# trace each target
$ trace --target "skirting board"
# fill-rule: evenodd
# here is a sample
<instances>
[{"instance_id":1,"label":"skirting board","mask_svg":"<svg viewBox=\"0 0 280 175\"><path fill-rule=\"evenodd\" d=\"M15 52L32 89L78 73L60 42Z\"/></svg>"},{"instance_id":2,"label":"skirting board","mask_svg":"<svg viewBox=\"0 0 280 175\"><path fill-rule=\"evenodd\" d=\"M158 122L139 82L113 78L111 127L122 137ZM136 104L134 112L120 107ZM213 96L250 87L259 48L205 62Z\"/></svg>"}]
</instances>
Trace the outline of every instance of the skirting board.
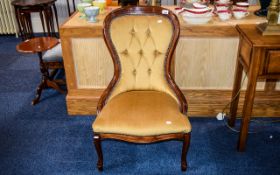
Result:
<instances>
[{"instance_id":1,"label":"skirting board","mask_svg":"<svg viewBox=\"0 0 280 175\"><path fill-rule=\"evenodd\" d=\"M188 116L207 117L211 116L215 116L224 109L224 108L231 100L231 90L182 90L187 100L189 105ZM85 90L73 92L69 93L66 98L68 111L69 115L96 115L96 107L100 96L103 90ZM267 92L263 91L257 91L254 103L253 113L253 117L280 117L280 91L271 91ZM238 112L239 117L241 115L242 107L244 99L244 91L242 91L240 96ZM227 114L229 110L229 104L226 109Z\"/></svg>"}]
</instances>

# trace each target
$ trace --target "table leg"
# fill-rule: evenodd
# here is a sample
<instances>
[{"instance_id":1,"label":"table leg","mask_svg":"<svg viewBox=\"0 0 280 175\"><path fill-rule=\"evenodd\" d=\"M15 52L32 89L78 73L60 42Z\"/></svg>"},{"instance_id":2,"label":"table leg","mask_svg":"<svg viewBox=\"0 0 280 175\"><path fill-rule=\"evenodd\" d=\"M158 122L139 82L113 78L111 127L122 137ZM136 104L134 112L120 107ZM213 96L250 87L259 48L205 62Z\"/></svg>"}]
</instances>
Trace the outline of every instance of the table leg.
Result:
<instances>
[{"instance_id":1,"label":"table leg","mask_svg":"<svg viewBox=\"0 0 280 175\"><path fill-rule=\"evenodd\" d=\"M45 17L46 29L47 27L48 36L51 36L51 22L49 18L53 16L51 16L52 14L50 12L50 8L47 6L46 5L43 9L44 17Z\"/></svg>"},{"instance_id":2,"label":"table leg","mask_svg":"<svg viewBox=\"0 0 280 175\"><path fill-rule=\"evenodd\" d=\"M43 30L44 36L46 36L46 33L44 21L43 11L41 9L39 13L40 17Z\"/></svg>"},{"instance_id":3,"label":"table leg","mask_svg":"<svg viewBox=\"0 0 280 175\"><path fill-rule=\"evenodd\" d=\"M228 122L229 126L234 127L236 119L236 117L238 106L240 94L241 83L243 71L243 67L240 61L237 58L236 65L235 76L234 80L234 84L233 88L232 97L231 99L233 100L230 107L230 117Z\"/></svg>"},{"instance_id":4,"label":"table leg","mask_svg":"<svg viewBox=\"0 0 280 175\"><path fill-rule=\"evenodd\" d=\"M31 14L29 13L25 13L26 19L26 23L28 31L28 38L33 38L34 37L33 26L32 28Z\"/></svg>"},{"instance_id":5,"label":"table leg","mask_svg":"<svg viewBox=\"0 0 280 175\"><path fill-rule=\"evenodd\" d=\"M48 80L46 81L47 83L47 87L48 87L52 88L56 90L62 94L65 94L67 92L63 90L59 87L59 85L54 81Z\"/></svg>"},{"instance_id":6,"label":"table leg","mask_svg":"<svg viewBox=\"0 0 280 175\"><path fill-rule=\"evenodd\" d=\"M50 30L49 32L49 36L53 36L51 37L55 36L55 33L54 20L52 5L49 5L45 8L47 8L47 11L48 15L46 19L48 25Z\"/></svg>"},{"instance_id":7,"label":"table leg","mask_svg":"<svg viewBox=\"0 0 280 175\"><path fill-rule=\"evenodd\" d=\"M20 15L19 8L16 7L18 6L14 6L16 19L19 31L20 35L22 39L22 41L24 41L22 27L20 21Z\"/></svg>"},{"instance_id":8,"label":"table leg","mask_svg":"<svg viewBox=\"0 0 280 175\"><path fill-rule=\"evenodd\" d=\"M56 34L54 33L56 33L54 25L54 19L53 12L50 6L50 11L51 17L49 18L51 31L51 35L52 37L56 37Z\"/></svg>"},{"instance_id":9,"label":"table leg","mask_svg":"<svg viewBox=\"0 0 280 175\"><path fill-rule=\"evenodd\" d=\"M254 102L255 92L256 88L257 80L260 64L261 49L255 49L251 58L252 58L251 61L252 63L250 64L248 76L248 81L243 108L242 117L241 130L239 136L238 147L238 151L245 151L246 143L248 134L249 124L251 116L253 106Z\"/></svg>"},{"instance_id":10,"label":"table leg","mask_svg":"<svg viewBox=\"0 0 280 175\"><path fill-rule=\"evenodd\" d=\"M73 8L74 13L76 10L75 0L72 0Z\"/></svg>"},{"instance_id":11,"label":"table leg","mask_svg":"<svg viewBox=\"0 0 280 175\"><path fill-rule=\"evenodd\" d=\"M32 102L32 105L36 105L39 101L41 96L42 90L46 88L46 83L43 78L42 80L38 87L37 86L36 95Z\"/></svg>"},{"instance_id":12,"label":"table leg","mask_svg":"<svg viewBox=\"0 0 280 175\"><path fill-rule=\"evenodd\" d=\"M59 33L59 27L58 18L57 9L55 3L53 5L54 13L56 21L57 26L57 30Z\"/></svg>"},{"instance_id":13,"label":"table leg","mask_svg":"<svg viewBox=\"0 0 280 175\"><path fill-rule=\"evenodd\" d=\"M67 93L66 92L60 88L58 84L55 80L51 80L51 78L48 69L46 65L43 61L42 56L42 52L38 52L40 66L40 70L41 72L42 78L41 82L37 88L36 92L36 96L32 102L32 105L34 105L38 103L40 99L43 88L44 89L50 87L48 88L52 88L63 94Z\"/></svg>"},{"instance_id":14,"label":"table leg","mask_svg":"<svg viewBox=\"0 0 280 175\"><path fill-rule=\"evenodd\" d=\"M49 75L48 71L43 62L42 57L42 52L38 52L40 67L41 75L42 79L41 82L37 88L36 93L36 95L32 102L32 105L36 105L39 101L41 96L42 90L46 88L47 86L47 80Z\"/></svg>"},{"instance_id":15,"label":"table leg","mask_svg":"<svg viewBox=\"0 0 280 175\"><path fill-rule=\"evenodd\" d=\"M31 18L30 14L29 14L26 12L19 10L19 19L20 25L22 32L23 36L22 34L23 41L25 40L33 37L33 32L32 34L33 30L32 29Z\"/></svg>"},{"instance_id":16,"label":"table leg","mask_svg":"<svg viewBox=\"0 0 280 175\"><path fill-rule=\"evenodd\" d=\"M36 95L32 102L32 105L36 105L39 101L41 96L42 90L49 87L50 88L52 88L56 90L62 94L66 94L66 91L62 90L57 83L58 82L52 81L51 81L47 79L46 79L43 75L42 80L38 87L37 86Z\"/></svg>"},{"instance_id":17,"label":"table leg","mask_svg":"<svg viewBox=\"0 0 280 175\"><path fill-rule=\"evenodd\" d=\"M69 1L70 0L66 0L68 12L68 15L71 16L70 6Z\"/></svg>"}]
</instances>

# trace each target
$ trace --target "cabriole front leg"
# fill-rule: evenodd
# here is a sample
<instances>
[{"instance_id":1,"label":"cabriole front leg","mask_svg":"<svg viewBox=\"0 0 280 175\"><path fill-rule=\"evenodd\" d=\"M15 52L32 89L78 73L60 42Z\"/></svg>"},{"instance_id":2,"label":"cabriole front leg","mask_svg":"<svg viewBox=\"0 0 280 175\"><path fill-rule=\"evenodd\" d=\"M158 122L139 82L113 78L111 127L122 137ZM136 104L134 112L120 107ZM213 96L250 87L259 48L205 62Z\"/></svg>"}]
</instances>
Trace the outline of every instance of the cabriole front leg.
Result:
<instances>
[{"instance_id":1,"label":"cabriole front leg","mask_svg":"<svg viewBox=\"0 0 280 175\"><path fill-rule=\"evenodd\" d=\"M101 139L99 135L94 135L94 143L98 157L97 167L99 171L102 171L103 169L103 157L101 143Z\"/></svg>"},{"instance_id":2,"label":"cabriole front leg","mask_svg":"<svg viewBox=\"0 0 280 175\"><path fill-rule=\"evenodd\" d=\"M189 149L190 141L190 133L186 133L188 134L184 134L183 143L182 153L181 160L181 169L182 171L186 171L187 169L187 158L186 160L188 149Z\"/></svg>"}]
</instances>

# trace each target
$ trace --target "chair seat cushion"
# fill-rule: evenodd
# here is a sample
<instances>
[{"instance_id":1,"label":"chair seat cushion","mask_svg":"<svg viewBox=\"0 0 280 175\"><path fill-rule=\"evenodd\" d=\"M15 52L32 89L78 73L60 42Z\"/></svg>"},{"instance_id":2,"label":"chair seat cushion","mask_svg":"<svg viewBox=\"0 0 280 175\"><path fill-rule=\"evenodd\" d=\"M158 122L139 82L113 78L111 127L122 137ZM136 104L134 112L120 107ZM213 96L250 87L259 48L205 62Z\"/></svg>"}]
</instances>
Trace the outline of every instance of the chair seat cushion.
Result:
<instances>
[{"instance_id":1,"label":"chair seat cushion","mask_svg":"<svg viewBox=\"0 0 280 175\"><path fill-rule=\"evenodd\" d=\"M60 42L59 44L58 44L53 48L49 50L46 51L43 56L43 60L46 62L61 62L63 61L62 56L62 50Z\"/></svg>"},{"instance_id":2,"label":"chair seat cushion","mask_svg":"<svg viewBox=\"0 0 280 175\"><path fill-rule=\"evenodd\" d=\"M125 135L140 136L151 136L167 134L178 133L187 133L191 131L191 126L187 116L183 115L179 110L179 106L174 98L167 94L163 92L153 91L129 91L120 94L114 97L106 104L102 110L98 115L92 126L95 133L100 133L121 134Z\"/></svg>"}]
</instances>

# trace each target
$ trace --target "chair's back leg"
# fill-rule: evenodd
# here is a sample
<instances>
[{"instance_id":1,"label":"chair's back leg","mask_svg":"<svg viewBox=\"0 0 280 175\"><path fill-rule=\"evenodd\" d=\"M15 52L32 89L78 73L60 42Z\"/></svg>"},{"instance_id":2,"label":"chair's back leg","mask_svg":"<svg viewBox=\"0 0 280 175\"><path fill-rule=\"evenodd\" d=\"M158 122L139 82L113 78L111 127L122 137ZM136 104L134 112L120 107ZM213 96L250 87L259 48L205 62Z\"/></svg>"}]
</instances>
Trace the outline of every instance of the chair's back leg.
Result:
<instances>
[{"instance_id":1,"label":"chair's back leg","mask_svg":"<svg viewBox=\"0 0 280 175\"><path fill-rule=\"evenodd\" d=\"M98 157L97 167L99 171L102 171L103 169L103 157L101 143L101 139L99 135L94 135L94 142L96 150Z\"/></svg>"},{"instance_id":2,"label":"chair's back leg","mask_svg":"<svg viewBox=\"0 0 280 175\"><path fill-rule=\"evenodd\" d=\"M186 171L187 167L187 163L186 159L188 150L189 149L190 139L190 133L186 133L188 134L184 134L183 145L182 151L181 162L181 169L182 171Z\"/></svg>"}]
</instances>

